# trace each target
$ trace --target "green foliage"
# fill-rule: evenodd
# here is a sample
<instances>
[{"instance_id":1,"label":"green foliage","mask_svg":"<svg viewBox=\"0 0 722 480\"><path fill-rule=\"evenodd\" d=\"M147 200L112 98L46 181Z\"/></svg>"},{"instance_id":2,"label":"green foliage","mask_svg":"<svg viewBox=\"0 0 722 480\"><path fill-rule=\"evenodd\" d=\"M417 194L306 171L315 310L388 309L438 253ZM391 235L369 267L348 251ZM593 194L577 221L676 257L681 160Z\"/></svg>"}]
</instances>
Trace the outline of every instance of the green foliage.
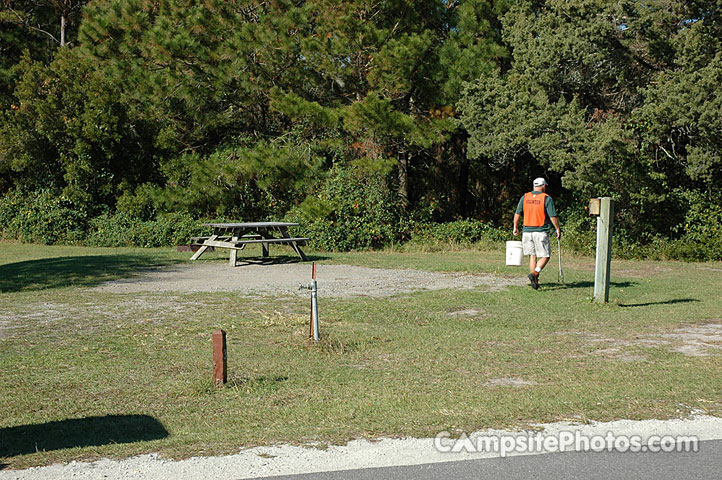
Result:
<instances>
[{"instance_id":1,"label":"green foliage","mask_svg":"<svg viewBox=\"0 0 722 480\"><path fill-rule=\"evenodd\" d=\"M66 46L74 43L81 17L80 13L87 0L40 1L36 0L3 0L0 4L0 105L11 102L14 83L18 77L14 67L21 61L23 55L32 55L33 60L49 64L61 44L61 15L65 20L64 42Z\"/></svg>"},{"instance_id":2,"label":"green foliage","mask_svg":"<svg viewBox=\"0 0 722 480\"><path fill-rule=\"evenodd\" d=\"M493 243L511 239L509 232L480 221L472 220L460 220L456 221L443 223L417 223L411 226L410 231L410 237L413 242L423 244L447 244L466 245L475 244L481 242L488 242Z\"/></svg>"},{"instance_id":3,"label":"green foliage","mask_svg":"<svg viewBox=\"0 0 722 480\"><path fill-rule=\"evenodd\" d=\"M105 214L93 219L90 223L85 244L92 246L113 247L129 246L148 247L169 247L190 242L191 237L207 233L207 228L202 227L201 223L186 214L177 213L159 215L157 219L150 221L139 220L123 214L109 215Z\"/></svg>"},{"instance_id":4,"label":"green foliage","mask_svg":"<svg viewBox=\"0 0 722 480\"><path fill-rule=\"evenodd\" d=\"M302 222L301 234L310 238L315 248L331 251L345 251L357 249L377 248L387 245L397 239L400 221L400 209L398 196L387 187L386 179L381 173L364 171L357 168L334 167L331 171L328 179L318 193L309 197L297 208L291 212L291 218L299 218Z\"/></svg>"},{"instance_id":5,"label":"green foliage","mask_svg":"<svg viewBox=\"0 0 722 480\"><path fill-rule=\"evenodd\" d=\"M15 90L17 104L15 109L3 112L0 124L0 170L16 177L18 184L31 189L43 188L62 189L65 196L75 203L97 211L102 204L113 204L119 193L151 179L155 174L154 150L147 125L130 118L125 106L121 104L118 91L93 64L70 51L60 55L48 68L27 58L18 67L22 77Z\"/></svg>"},{"instance_id":6,"label":"green foliage","mask_svg":"<svg viewBox=\"0 0 722 480\"><path fill-rule=\"evenodd\" d=\"M270 217L280 217L311 189L320 173L322 159L309 147L279 140L275 142L262 141L250 146L242 145L224 147L209 155L187 154L167 164L165 174L168 181L166 186L155 190L155 198L161 210L171 212L186 212L196 216L235 216L241 219L258 220Z\"/></svg>"},{"instance_id":7,"label":"green foliage","mask_svg":"<svg viewBox=\"0 0 722 480\"><path fill-rule=\"evenodd\" d=\"M154 193L155 187L151 184L142 184L134 191L126 190L118 199L116 206L117 213L134 219L145 220L149 220L155 218L157 211L157 204Z\"/></svg>"},{"instance_id":8,"label":"green foliage","mask_svg":"<svg viewBox=\"0 0 722 480\"><path fill-rule=\"evenodd\" d=\"M688 206L684 221L677 228L682 234L681 238L672 242L669 250L665 256L678 259L695 261L714 260L722 259L722 210L720 206L722 202L722 195L713 196L702 194L698 192L684 192L684 198Z\"/></svg>"},{"instance_id":9,"label":"green foliage","mask_svg":"<svg viewBox=\"0 0 722 480\"><path fill-rule=\"evenodd\" d=\"M5 238L16 238L24 242L34 242L47 244L66 243L78 243L83 237L87 219L85 212L66 197L56 195L47 190L32 192L16 190L0 199L0 230Z\"/></svg>"},{"instance_id":10,"label":"green foliage","mask_svg":"<svg viewBox=\"0 0 722 480\"><path fill-rule=\"evenodd\" d=\"M596 216L589 216L587 210L575 209L570 209L564 212L562 225L564 248L587 255L594 255L596 247ZM615 245L619 242L612 242Z\"/></svg>"},{"instance_id":11,"label":"green foliage","mask_svg":"<svg viewBox=\"0 0 722 480\"><path fill-rule=\"evenodd\" d=\"M501 30L500 17L507 8L508 1L470 0L459 2L457 10L451 12L455 28L450 31L448 37L439 50L441 68L439 70L440 81L443 82L442 95L437 104L446 105L455 105L458 101L464 82L472 82L483 76L488 76L497 72L502 61L508 57L507 51L501 40Z\"/></svg>"}]
</instances>

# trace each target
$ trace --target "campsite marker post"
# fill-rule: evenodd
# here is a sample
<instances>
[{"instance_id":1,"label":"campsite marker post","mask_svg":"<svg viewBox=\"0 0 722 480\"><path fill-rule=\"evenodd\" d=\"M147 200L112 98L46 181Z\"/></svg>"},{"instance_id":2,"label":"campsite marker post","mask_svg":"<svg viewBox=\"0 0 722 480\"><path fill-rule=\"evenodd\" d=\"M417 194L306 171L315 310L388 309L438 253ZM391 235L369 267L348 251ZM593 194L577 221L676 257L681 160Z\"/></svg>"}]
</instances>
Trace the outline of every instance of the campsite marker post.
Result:
<instances>
[{"instance_id":1,"label":"campsite marker post","mask_svg":"<svg viewBox=\"0 0 722 480\"><path fill-rule=\"evenodd\" d=\"M226 332L220 329L215 331L212 336L213 342L213 378L215 386L220 387L224 385L227 381L227 359L226 336Z\"/></svg>"},{"instance_id":2,"label":"campsite marker post","mask_svg":"<svg viewBox=\"0 0 722 480\"><path fill-rule=\"evenodd\" d=\"M594 300L599 303L607 303L609 298L610 274L612 250L613 219L614 211L614 200L610 197L592 198L589 205L589 211L590 215L597 215L597 239L595 271L594 292Z\"/></svg>"}]
</instances>

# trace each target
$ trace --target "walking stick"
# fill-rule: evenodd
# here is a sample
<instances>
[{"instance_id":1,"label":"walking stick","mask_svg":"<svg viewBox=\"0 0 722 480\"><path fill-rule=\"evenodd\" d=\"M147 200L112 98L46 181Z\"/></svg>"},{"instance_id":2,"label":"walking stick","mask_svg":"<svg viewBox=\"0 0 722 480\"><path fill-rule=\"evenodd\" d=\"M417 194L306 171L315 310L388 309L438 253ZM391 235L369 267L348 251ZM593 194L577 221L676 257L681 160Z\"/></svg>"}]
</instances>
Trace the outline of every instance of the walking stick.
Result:
<instances>
[{"instance_id":1,"label":"walking stick","mask_svg":"<svg viewBox=\"0 0 722 480\"><path fill-rule=\"evenodd\" d=\"M557 238L558 246L558 282L563 283L565 283L564 276L562 268L562 260L561 243L560 238Z\"/></svg>"}]
</instances>

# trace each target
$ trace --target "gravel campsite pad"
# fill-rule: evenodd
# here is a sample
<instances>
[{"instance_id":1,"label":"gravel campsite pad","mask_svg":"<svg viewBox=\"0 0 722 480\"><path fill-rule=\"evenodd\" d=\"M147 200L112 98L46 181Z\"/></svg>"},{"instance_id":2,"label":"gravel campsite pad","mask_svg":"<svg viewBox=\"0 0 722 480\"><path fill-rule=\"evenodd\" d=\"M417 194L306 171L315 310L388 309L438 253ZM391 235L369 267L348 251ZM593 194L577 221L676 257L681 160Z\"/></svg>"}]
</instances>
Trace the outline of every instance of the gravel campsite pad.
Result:
<instances>
[{"instance_id":1,"label":"gravel campsite pad","mask_svg":"<svg viewBox=\"0 0 722 480\"><path fill-rule=\"evenodd\" d=\"M172 291L177 292L215 292L232 291L248 295L279 296L308 296L308 291L298 289L300 285L309 283L311 279L311 263L265 264L250 264L234 267L216 262L198 263L153 268L135 277L105 283L98 286L98 290L115 293ZM360 296L379 297L391 296L423 290L461 289L483 288L488 291L498 291L510 286L522 286L527 284L526 278L513 278L487 274L441 273L407 269L385 269L343 265L328 265L322 264L317 267L318 294L327 297L356 297Z\"/></svg>"}]
</instances>

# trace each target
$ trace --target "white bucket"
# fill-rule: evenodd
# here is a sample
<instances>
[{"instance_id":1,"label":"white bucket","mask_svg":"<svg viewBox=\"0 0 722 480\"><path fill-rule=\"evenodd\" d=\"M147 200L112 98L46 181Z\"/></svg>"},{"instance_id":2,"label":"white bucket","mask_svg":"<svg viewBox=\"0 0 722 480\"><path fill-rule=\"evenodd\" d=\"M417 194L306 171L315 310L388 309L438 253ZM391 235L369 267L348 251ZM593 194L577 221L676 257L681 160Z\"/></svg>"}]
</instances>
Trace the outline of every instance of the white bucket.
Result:
<instances>
[{"instance_id":1,"label":"white bucket","mask_svg":"<svg viewBox=\"0 0 722 480\"><path fill-rule=\"evenodd\" d=\"M506 266L521 266L523 262L523 251L522 242L518 241L506 241Z\"/></svg>"}]
</instances>

